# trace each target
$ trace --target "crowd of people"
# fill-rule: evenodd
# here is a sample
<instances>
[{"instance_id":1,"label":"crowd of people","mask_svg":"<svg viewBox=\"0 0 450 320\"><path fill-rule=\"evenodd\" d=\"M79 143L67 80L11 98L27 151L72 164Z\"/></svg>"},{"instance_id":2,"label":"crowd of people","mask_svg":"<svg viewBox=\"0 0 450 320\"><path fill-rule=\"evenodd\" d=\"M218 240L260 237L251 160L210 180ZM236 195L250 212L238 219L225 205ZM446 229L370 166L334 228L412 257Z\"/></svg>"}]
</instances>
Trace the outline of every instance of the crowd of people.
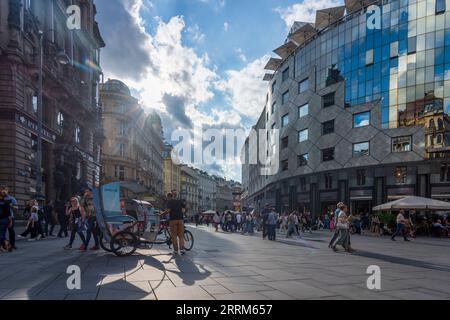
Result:
<instances>
[{"instance_id":1,"label":"crowd of people","mask_svg":"<svg viewBox=\"0 0 450 320\"><path fill-rule=\"evenodd\" d=\"M81 241L79 251L86 252L93 237L94 245L89 249L94 250L99 250L99 239L100 231L97 223L95 209L93 203L93 197L91 188L86 188L81 195L72 197L68 203L63 202L41 201L35 199L28 201L21 216L26 219L26 224L25 231L16 237L26 239L31 242L50 237L69 238L69 242L63 249L71 250L77 234ZM9 195L8 187L0 186L0 252L9 252L16 250L15 217L18 211L18 207L16 199ZM59 226L58 232L55 236L55 226ZM6 233L10 233L7 240Z\"/></svg>"},{"instance_id":2,"label":"crowd of people","mask_svg":"<svg viewBox=\"0 0 450 320\"><path fill-rule=\"evenodd\" d=\"M430 220L413 218L411 213L403 210L399 211L394 217L394 223L391 225L381 220L379 215L362 212L355 214L350 214L348 206L341 202L336 205L336 209L318 217L313 217L309 212L301 213L297 211L287 212L280 214L276 212L273 206L266 204L262 210L254 210L250 212L240 212L226 211L222 213L216 212L213 216L207 215L197 215L193 219L197 226L205 223L208 227L212 224L216 231L222 230L229 233L239 232L243 234L253 235L257 231L262 231L263 239L276 240L277 233L289 238L294 237L301 238L301 233L307 232L311 233L316 230L329 230L334 233L329 247L336 251L338 246L342 246L347 252L353 252L350 242L351 234L357 234L362 235L366 233L381 236L386 235L391 237L394 242L397 236L402 235L407 242L410 238L415 237L417 230L428 230L425 235L438 235L449 236L450 228L450 216L440 219Z\"/></svg>"}]
</instances>

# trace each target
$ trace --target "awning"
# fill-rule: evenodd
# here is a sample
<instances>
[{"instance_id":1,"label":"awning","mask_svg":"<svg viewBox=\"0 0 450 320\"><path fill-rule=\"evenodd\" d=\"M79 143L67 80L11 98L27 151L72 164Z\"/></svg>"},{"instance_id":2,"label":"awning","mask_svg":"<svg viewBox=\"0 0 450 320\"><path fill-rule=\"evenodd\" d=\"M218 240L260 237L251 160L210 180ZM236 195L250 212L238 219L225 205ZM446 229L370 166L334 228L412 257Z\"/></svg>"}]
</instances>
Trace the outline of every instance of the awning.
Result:
<instances>
[{"instance_id":1,"label":"awning","mask_svg":"<svg viewBox=\"0 0 450 320\"><path fill-rule=\"evenodd\" d=\"M413 196L409 196L401 199L378 206L372 209L375 211L381 211L398 210L402 209L426 210L441 211L450 210L450 202L446 202L425 198Z\"/></svg>"},{"instance_id":2,"label":"awning","mask_svg":"<svg viewBox=\"0 0 450 320\"><path fill-rule=\"evenodd\" d=\"M294 42L290 41L287 42L273 51L275 53L281 57L283 59L287 58L292 52L294 52L297 47L297 46Z\"/></svg>"},{"instance_id":3,"label":"awning","mask_svg":"<svg viewBox=\"0 0 450 320\"><path fill-rule=\"evenodd\" d=\"M264 69L267 70L269 70L276 71L280 65L282 61L282 59L274 58L270 58L270 59L266 65Z\"/></svg>"},{"instance_id":4,"label":"awning","mask_svg":"<svg viewBox=\"0 0 450 320\"><path fill-rule=\"evenodd\" d=\"M350 200L353 201L371 201L372 199L372 197L370 196L357 196L353 197L350 197Z\"/></svg>"},{"instance_id":5,"label":"awning","mask_svg":"<svg viewBox=\"0 0 450 320\"><path fill-rule=\"evenodd\" d=\"M270 74L268 73L264 75L263 81L271 81L273 79L274 75L275 74Z\"/></svg>"},{"instance_id":6,"label":"awning","mask_svg":"<svg viewBox=\"0 0 450 320\"><path fill-rule=\"evenodd\" d=\"M348 13L351 13L360 10L365 7L369 5L370 4L378 2L374 0L345 0L345 6L347 10Z\"/></svg>"},{"instance_id":7,"label":"awning","mask_svg":"<svg viewBox=\"0 0 450 320\"><path fill-rule=\"evenodd\" d=\"M312 37L317 33L317 31L311 23L306 23L296 31L289 35L289 39L300 45L302 44Z\"/></svg>"},{"instance_id":8,"label":"awning","mask_svg":"<svg viewBox=\"0 0 450 320\"><path fill-rule=\"evenodd\" d=\"M431 195L432 198L441 199L450 199L450 194L440 194L436 195Z\"/></svg>"},{"instance_id":9,"label":"awning","mask_svg":"<svg viewBox=\"0 0 450 320\"><path fill-rule=\"evenodd\" d=\"M345 6L339 6L337 7L329 8L321 10L316 11L316 20L315 27L320 30L325 28L339 20L344 16L345 8Z\"/></svg>"}]
</instances>

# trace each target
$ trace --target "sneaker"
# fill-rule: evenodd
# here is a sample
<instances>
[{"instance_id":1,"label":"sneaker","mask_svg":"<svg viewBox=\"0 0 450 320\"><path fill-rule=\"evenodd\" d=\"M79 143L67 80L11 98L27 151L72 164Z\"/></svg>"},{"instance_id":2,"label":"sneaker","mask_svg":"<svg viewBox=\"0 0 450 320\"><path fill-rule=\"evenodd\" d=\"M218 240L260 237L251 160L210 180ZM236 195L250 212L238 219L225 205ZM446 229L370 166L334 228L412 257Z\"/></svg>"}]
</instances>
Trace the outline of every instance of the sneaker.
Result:
<instances>
[{"instance_id":1,"label":"sneaker","mask_svg":"<svg viewBox=\"0 0 450 320\"><path fill-rule=\"evenodd\" d=\"M99 247L97 246L93 246L93 247L89 249L92 251L98 251L99 249Z\"/></svg>"},{"instance_id":2,"label":"sneaker","mask_svg":"<svg viewBox=\"0 0 450 320\"><path fill-rule=\"evenodd\" d=\"M181 249L183 250L180 250L181 255L185 255L186 254L186 250L185 249Z\"/></svg>"},{"instance_id":3,"label":"sneaker","mask_svg":"<svg viewBox=\"0 0 450 320\"><path fill-rule=\"evenodd\" d=\"M173 254L174 255L178 255L179 254L177 250L176 252L174 249Z\"/></svg>"},{"instance_id":4,"label":"sneaker","mask_svg":"<svg viewBox=\"0 0 450 320\"><path fill-rule=\"evenodd\" d=\"M33 242L39 239L33 238L32 239L28 239L28 242Z\"/></svg>"},{"instance_id":5,"label":"sneaker","mask_svg":"<svg viewBox=\"0 0 450 320\"><path fill-rule=\"evenodd\" d=\"M42 235L38 235L36 239L36 240L40 240L44 238Z\"/></svg>"},{"instance_id":6,"label":"sneaker","mask_svg":"<svg viewBox=\"0 0 450 320\"><path fill-rule=\"evenodd\" d=\"M81 245L79 249L79 251L84 252L86 251L86 246L85 245Z\"/></svg>"},{"instance_id":7,"label":"sneaker","mask_svg":"<svg viewBox=\"0 0 450 320\"><path fill-rule=\"evenodd\" d=\"M71 250L72 248L72 246L68 245L64 247L64 250Z\"/></svg>"},{"instance_id":8,"label":"sneaker","mask_svg":"<svg viewBox=\"0 0 450 320\"><path fill-rule=\"evenodd\" d=\"M25 237L21 235L16 236L20 239L25 239Z\"/></svg>"},{"instance_id":9,"label":"sneaker","mask_svg":"<svg viewBox=\"0 0 450 320\"><path fill-rule=\"evenodd\" d=\"M396 241L396 239L392 238L391 239L392 241Z\"/></svg>"}]
</instances>

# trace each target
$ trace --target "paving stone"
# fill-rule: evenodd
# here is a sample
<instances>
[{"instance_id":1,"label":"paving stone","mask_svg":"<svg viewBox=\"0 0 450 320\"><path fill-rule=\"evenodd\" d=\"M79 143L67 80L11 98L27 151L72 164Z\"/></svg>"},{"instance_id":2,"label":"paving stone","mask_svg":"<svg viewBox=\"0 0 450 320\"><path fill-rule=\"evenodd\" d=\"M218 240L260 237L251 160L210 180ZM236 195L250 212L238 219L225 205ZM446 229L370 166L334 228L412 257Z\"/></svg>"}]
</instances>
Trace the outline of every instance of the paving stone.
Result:
<instances>
[{"instance_id":1,"label":"paving stone","mask_svg":"<svg viewBox=\"0 0 450 320\"><path fill-rule=\"evenodd\" d=\"M221 294L230 293L232 292L223 286L218 284L219 285L202 285L201 287L205 290L210 294L212 295L217 294Z\"/></svg>"}]
</instances>

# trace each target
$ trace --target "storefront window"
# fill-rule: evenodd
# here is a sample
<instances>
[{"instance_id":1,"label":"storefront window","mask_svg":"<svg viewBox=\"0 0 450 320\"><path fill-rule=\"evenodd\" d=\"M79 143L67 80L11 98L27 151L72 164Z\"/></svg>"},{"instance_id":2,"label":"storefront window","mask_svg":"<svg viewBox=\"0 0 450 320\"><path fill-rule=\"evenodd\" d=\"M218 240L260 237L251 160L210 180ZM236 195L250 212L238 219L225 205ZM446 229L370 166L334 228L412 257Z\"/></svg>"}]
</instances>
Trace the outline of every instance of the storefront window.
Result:
<instances>
[{"instance_id":1,"label":"storefront window","mask_svg":"<svg viewBox=\"0 0 450 320\"><path fill-rule=\"evenodd\" d=\"M403 166L400 166L396 168L395 173L395 180L397 184L405 184L407 180L407 167Z\"/></svg>"}]
</instances>

